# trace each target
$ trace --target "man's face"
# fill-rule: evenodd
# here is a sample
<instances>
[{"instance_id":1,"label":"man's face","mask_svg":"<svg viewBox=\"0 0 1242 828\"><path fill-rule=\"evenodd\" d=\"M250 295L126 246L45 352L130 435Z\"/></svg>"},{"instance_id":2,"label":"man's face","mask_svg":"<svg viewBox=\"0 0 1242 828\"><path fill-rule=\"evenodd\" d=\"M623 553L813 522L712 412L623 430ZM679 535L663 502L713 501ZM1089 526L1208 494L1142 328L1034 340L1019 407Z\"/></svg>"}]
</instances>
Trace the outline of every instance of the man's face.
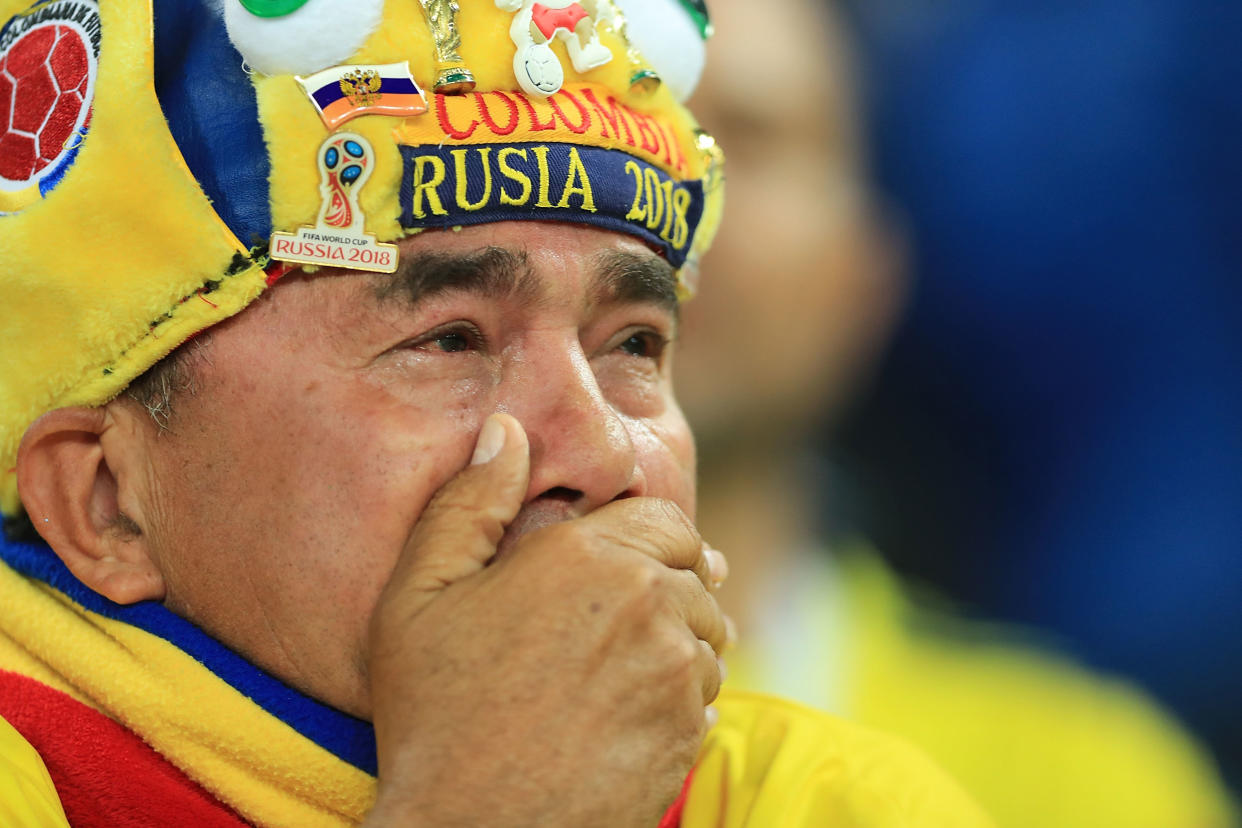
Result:
<instances>
[{"instance_id":1,"label":"man's face","mask_svg":"<svg viewBox=\"0 0 1242 828\"><path fill-rule=\"evenodd\" d=\"M179 398L171 434L149 435L152 461L147 539L165 578L169 605L266 669L312 695L356 715L369 716L364 657L367 623L380 591L422 511L436 490L469 462L478 430L490 412L505 411L519 419L530 437L531 479L523 509L501 545L502 553L522 531L585 514L618 497L641 495L669 498L694 515L693 440L672 395L669 375L676 314L671 270L659 257L626 236L577 226L541 223L503 223L416 236L402 244L403 271L394 276L335 274L287 277L241 314L214 329L197 366L194 393Z\"/></svg>"}]
</instances>

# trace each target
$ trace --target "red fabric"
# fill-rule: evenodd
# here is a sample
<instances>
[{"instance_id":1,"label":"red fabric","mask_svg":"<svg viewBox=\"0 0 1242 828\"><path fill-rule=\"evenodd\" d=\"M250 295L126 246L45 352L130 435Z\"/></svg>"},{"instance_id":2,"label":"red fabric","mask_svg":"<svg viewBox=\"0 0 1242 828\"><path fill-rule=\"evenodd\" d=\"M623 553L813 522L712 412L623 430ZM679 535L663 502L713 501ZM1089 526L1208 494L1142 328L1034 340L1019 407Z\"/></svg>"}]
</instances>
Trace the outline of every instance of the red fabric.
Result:
<instances>
[{"instance_id":1,"label":"red fabric","mask_svg":"<svg viewBox=\"0 0 1242 828\"><path fill-rule=\"evenodd\" d=\"M71 136L85 102L84 96L89 77L89 64L86 45L79 34L68 26L48 24L36 27L16 39L0 57L0 174L12 181L27 181L62 154Z\"/></svg>"},{"instance_id":2,"label":"red fabric","mask_svg":"<svg viewBox=\"0 0 1242 828\"><path fill-rule=\"evenodd\" d=\"M43 759L55 785L70 824L76 828L146 828L157 825L184 825L199 828L241 828L248 824L129 731L107 717L52 688L21 675L0 670L0 715L30 742ZM694 772L688 774L680 794L661 819L658 828L679 828Z\"/></svg>"},{"instance_id":3,"label":"red fabric","mask_svg":"<svg viewBox=\"0 0 1242 828\"><path fill-rule=\"evenodd\" d=\"M198 828L237 828L248 824L129 731L112 720L64 694L24 676L0 670L0 713L40 754L54 782L69 822L76 828L147 828L159 825L183 825Z\"/></svg>"},{"instance_id":4,"label":"red fabric","mask_svg":"<svg viewBox=\"0 0 1242 828\"><path fill-rule=\"evenodd\" d=\"M693 768L684 781L682 789L677 799L667 811L659 824L658 828L680 828L681 821L694 773Z\"/></svg>"},{"instance_id":5,"label":"red fabric","mask_svg":"<svg viewBox=\"0 0 1242 828\"><path fill-rule=\"evenodd\" d=\"M575 3L563 9L555 9L547 7L540 3L535 3L532 7L532 20L544 37L550 40L557 29L563 28L573 32L580 21L589 15L580 4Z\"/></svg>"}]
</instances>

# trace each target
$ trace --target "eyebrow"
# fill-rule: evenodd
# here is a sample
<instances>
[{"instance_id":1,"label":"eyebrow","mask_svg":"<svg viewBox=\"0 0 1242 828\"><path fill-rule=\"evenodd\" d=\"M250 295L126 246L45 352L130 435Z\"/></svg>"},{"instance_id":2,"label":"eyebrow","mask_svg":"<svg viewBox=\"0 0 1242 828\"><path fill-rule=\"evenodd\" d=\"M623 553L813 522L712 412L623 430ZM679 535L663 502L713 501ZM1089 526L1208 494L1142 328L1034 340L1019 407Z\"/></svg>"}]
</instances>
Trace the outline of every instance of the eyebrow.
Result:
<instances>
[{"instance_id":1,"label":"eyebrow","mask_svg":"<svg viewBox=\"0 0 1242 828\"><path fill-rule=\"evenodd\" d=\"M530 267L525 252L492 246L468 253L427 252L404 257L394 275L377 282L376 297L382 304L397 301L411 305L431 297L453 291L461 291L489 297L515 296L532 301L540 296L538 281Z\"/></svg>"},{"instance_id":2,"label":"eyebrow","mask_svg":"<svg viewBox=\"0 0 1242 828\"><path fill-rule=\"evenodd\" d=\"M599 254L595 261L596 272L593 294L594 301L599 304L632 303L647 303L655 305L677 317L679 308L676 272L667 261L654 254L641 254L625 251L608 250Z\"/></svg>"},{"instance_id":3,"label":"eyebrow","mask_svg":"<svg viewBox=\"0 0 1242 828\"><path fill-rule=\"evenodd\" d=\"M546 295L523 250L492 246L465 253L426 252L404 257L395 274L376 283L375 296L383 304L399 302L408 306L445 293L459 291L492 298L514 297L532 303L546 302ZM653 253L645 255L627 251L605 250L592 260L591 300L595 304L646 303L655 305L677 317L679 308L676 273L666 261Z\"/></svg>"}]
</instances>

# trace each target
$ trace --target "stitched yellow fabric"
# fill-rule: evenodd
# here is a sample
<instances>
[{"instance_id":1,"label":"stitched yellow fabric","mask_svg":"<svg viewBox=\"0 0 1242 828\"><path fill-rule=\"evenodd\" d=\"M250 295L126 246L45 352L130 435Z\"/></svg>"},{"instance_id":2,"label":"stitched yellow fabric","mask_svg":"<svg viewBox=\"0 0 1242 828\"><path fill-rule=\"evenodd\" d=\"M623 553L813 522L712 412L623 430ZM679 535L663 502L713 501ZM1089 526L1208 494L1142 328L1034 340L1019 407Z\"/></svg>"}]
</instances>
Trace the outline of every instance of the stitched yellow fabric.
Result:
<instances>
[{"instance_id":1,"label":"stitched yellow fabric","mask_svg":"<svg viewBox=\"0 0 1242 828\"><path fill-rule=\"evenodd\" d=\"M0 659L0 668L29 675L31 660L75 690L76 697L127 727L246 819L258 825L343 826L360 823L374 800L376 780L321 748L251 702L187 654L162 639L130 625L87 611L51 588L28 580L0 563L0 630L7 645L0 653L25 653L13 663Z\"/></svg>"},{"instance_id":2,"label":"stitched yellow fabric","mask_svg":"<svg viewBox=\"0 0 1242 828\"><path fill-rule=\"evenodd\" d=\"M102 403L114 396L135 376L194 332L243 308L263 287L262 271L256 267L227 280L212 297L215 308L201 301L181 303L211 279L220 279L237 253L246 252L216 216L168 133L152 82L151 22L149 2L101 2L103 41L90 132L73 167L50 198L0 218L0 363L0 506L7 515L18 510L14 463L18 442L27 425L45 411L66 405ZM30 6L29 0L0 0L0 23ZM151 324L171 313L173 317L154 329ZM152 209L152 193L159 193L159 209Z\"/></svg>"}]
</instances>

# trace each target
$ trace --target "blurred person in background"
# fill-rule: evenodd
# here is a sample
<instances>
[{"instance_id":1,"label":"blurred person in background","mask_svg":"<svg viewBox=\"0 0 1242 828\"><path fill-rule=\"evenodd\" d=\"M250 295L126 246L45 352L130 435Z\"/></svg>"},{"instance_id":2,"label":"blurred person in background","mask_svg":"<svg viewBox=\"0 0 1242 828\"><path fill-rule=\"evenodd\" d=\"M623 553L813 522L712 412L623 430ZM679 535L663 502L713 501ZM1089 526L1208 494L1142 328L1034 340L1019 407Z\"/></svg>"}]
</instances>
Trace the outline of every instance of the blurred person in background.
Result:
<instances>
[{"instance_id":1,"label":"blurred person in background","mask_svg":"<svg viewBox=\"0 0 1242 828\"><path fill-rule=\"evenodd\" d=\"M703 123L730 149L729 197L722 231L711 260L713 280L683 312L685 344L677 351L677 378L683 404L700 440L700 523L729 556L733 576L719 600L741 628L740 649L729 658L730 687L773 690L911 738L941 762L1006 826L1232 825L1233 811L1213 766L1191 740L1142 693L1023 642L1014 631L968 621L921 599L861 542L829 544L818 517L823 475L809 447L826 420L832 419L860 382L890 329L905 296L904 246L870 192L855 100L849 41L834 11L803 0L764 4L719 0L713 4L718 56L695 98ZM785 20L778 48L765 51L763 75L747 71L756 53L751 37L773 19ZM801 87L796 106L762 91L775 82Z\"/></svg>"},{"instance_id":2,"label":"blurred person in background","mask_svg":"<svg viewBox=\"0 0 1242 828\"><path fill-rule=\"evenodd\" d=\"M914 280L911 302L871 392L849 419L834 447L858 490L854 518L902 571L933 581L980 612L1047 629L1095 667L1136 678L1212 746L1235 792L1242 784L1242 646L1242 381L1242 155L1242 63L1237 59L1242 3L1213 0L1117 0L1040 4L954 0L852 0L848 5L861 29L878 182L909 219Z\"/></svg>"}]
</instances>

